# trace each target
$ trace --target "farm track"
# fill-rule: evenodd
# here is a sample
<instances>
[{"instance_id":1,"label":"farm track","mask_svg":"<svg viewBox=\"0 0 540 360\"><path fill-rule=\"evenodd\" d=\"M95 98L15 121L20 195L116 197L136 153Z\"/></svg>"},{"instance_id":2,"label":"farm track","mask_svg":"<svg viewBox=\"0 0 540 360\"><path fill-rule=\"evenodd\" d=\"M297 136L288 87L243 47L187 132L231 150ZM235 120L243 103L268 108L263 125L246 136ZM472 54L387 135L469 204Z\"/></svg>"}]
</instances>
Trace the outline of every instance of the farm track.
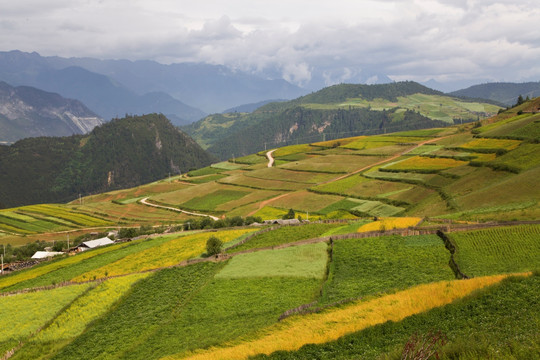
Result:
<instances>
[{"instance_id":1,"label":"farm track","mask_svg":"<svg viewBox=\"0 0 540 360\"><path fill-rule=\"evenodd\" d=\"M267 166L270 168L272 167L275 161L272 155L275 150L276 152L276 149L272 150L271 150L266 153L266 157L267 157L269 161Z\"/></svg>"},{"instance_id":2,"label":"farm track","mask_svg":"<svg viewBox=\"0 0 540 360\"><path fill-rule=\"evenodd\" d=\"M177 264L131 273L105 277L98 279L79 282L69 281L53 285L18 290L10 292L0 293L0 297L16 295L23 293L34 292L53 289L61 287L94 282L102 282L109 279L127 276L139 273L155 272L160 270L186 266L203 262L219 262L226 261L238 255L270 250L274 250L329 241L338 241L344 239L365 238L369 238L393 235L410 236L432 234L437 234L438 230L446 233L459 232L496 227L529 224L540 224L540 220L532 221L514 221L498 223L474 224L463 224L453 227L446 225L442 225L435 228L411 228L381 231L375 231L359 233L354 233L334 235L307 239L289 243L245 250L229 254L221 254L206 258L194 258L185 260Z\"/></svg>"},{"instance_id":3,"label":"farm track","mask_svg":"<svg viewBox=\"0 0 540 360\"><path fill-rule=\"evenodd\" d=\"M208 214L197 213L191 212L176 208L164 206L159 205L147 202L148 198L149 197L147 197L140 200L141 203L148 206L164 209L179 212L184 213L189 215L205 217L209 217L215 221L219 220L219 218Z\"/></svg>"}]
</instances>

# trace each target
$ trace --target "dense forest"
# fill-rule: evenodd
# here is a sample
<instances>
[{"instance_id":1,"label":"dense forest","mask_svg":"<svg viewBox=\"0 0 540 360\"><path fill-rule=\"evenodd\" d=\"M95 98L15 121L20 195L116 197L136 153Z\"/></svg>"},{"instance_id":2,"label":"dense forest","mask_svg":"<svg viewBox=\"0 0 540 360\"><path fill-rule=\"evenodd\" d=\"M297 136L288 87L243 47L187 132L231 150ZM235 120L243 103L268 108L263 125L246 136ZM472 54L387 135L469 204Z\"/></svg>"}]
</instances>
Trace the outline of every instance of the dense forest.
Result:
<instances>
[{"instance_id":1,"label":"dense forest","mask_svg":"<svg viewBox=\"0 0 540 360\"><path fill-rule=\"evenodd\" d=\"M138 185L166 177L169 173L174 174L205 166L215 160L198 145L190 137L173 126L165 116L156 114L141 116L127 116L121 119L114 119L110 122L95 128L90 134L65 137L43 137L23 139L10 146L0 146L0 207L9 207L36 203L69 201L81 194L85 195Z\"/></svg>"}]
</instances>

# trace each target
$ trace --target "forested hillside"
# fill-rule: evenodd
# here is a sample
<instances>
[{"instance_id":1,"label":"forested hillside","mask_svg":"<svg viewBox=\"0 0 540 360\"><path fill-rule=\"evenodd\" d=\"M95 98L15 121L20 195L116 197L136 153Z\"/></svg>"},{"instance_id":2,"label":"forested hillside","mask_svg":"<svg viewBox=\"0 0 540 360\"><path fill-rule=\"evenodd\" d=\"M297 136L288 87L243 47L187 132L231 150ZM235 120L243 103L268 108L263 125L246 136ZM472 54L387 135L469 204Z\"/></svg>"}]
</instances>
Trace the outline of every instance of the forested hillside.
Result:
<instances>
[{"instance_id":1,"label":"forested hillside","mask_svg":"<svg viewBox=\"0 0 540 360\"><path fill-rule=\"evenodd\" d=\"M249 114L234 113L228 114L215 114L183 128L188 133L204 148L221 159L227 159L233 156L241 156L262 150L268 147L276 147L299 143L305 143L353 136L382 134L389 132L446 126L458 123L478 120L498 112L499 106L468 100L452 98L415 82L408 81L381 85L343 84L328 87L316 92L291 101L270 103Z\"/></svg>"},{"instance_id":2,"label":"forested hillside","mask_svg":"<svg viewBox=\"0 0 540 360\"><path fill-rule=\"evenodd\" d=\"M165 177L170 173L175 174L207 165L212 161L212 157L203 150L188 136L177 129L162 115L151 115L130 117L115 119L108 123L95 128L90 134L56 138L46 137L24 139L10 146L0 146L0 206L5 207L46 202L60 202L72 199L81 194L87 194L134 186Z\"/></svg>"}]
</instances>

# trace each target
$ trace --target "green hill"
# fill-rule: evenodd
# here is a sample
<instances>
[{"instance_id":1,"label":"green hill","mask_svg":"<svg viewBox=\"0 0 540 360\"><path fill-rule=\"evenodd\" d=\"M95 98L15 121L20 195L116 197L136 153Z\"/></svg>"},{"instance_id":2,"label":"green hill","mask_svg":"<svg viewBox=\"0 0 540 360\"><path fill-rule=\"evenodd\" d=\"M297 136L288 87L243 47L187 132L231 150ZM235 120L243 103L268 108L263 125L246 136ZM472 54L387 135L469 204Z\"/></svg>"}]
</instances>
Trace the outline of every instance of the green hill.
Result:
<instances>
[{"instance_id":1,"label":"green hill","mask_svg":"<svg viewBox=\"0 0 540 360\"><path fill-rule=\"evenodd\" d=\"M304 143L334 139L350 136L382 134L389 132L446 126L451 124L475 121L494 114L501 108L495 105L453 98L414 82L401 82L389 84L377 85L345 84L332 86L288 102L270 103L249 114L236 113L212 115L183 129L211 153L222 159L229 159L232 155L240 156L259 151L266 147L277 147L297 143Z\"/></svg>"},{"instance_id":2,"label":"green hill","mask_svg":"<svg viewBox=\"0 0 540 360\"><path fill-rule=\"evenodd\" d=\"M86 136L79 135L59 138L45 137L24 139L10 146L0 146L0 200L2 208L26 204L67 201L83 194L95 193L135 186L162 178L170 173L176 174L207 165L213 158L206 153L188 136L177 130L163 115L147 115L117 119L96 128Z\"/></svg>"}]
</instances>

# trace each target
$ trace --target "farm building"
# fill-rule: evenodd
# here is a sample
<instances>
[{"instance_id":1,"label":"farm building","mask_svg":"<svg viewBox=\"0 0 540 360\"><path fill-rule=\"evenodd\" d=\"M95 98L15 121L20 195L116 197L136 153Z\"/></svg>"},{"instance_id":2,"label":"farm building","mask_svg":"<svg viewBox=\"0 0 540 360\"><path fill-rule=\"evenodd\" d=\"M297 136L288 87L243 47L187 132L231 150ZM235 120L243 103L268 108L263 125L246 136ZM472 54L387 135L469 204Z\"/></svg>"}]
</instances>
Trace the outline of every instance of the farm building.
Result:
<instances>
[{"instance_id":1,"label":"farm building","mask_svg":"<svg viewBox=\"0 0 540 360\"><path fill-rule=\"evenodd\" d=\"M294 225L299 224L302 222L300 220L296 219L285 219L287 220L280 219L276 219L274 220L268 220L264 221L264 224L285 225Z\"/></svg>"},{"instance_id":2,"label":"farm building","mask_svg":"<svg viewBox=\"0 0 540 360\"><path fill-rule=\"evenodd\" d=\"M38 251L30 258L35 259L43 259L47 258L52 257L63 254L63 252L47 251Z\"/></svg>"},{"instance_id":3,"label":"farm building","mask_svg":"<svg viewBox=\"0 0 540 360\"><path fill-rule=\"evenodd\" d=\"M109 245L114 243L114 241L113 241L107 237L102 238L83 242L78 247L77 245L76 251L84 251L102 246Z\"/></svg>"}]
</instances>

